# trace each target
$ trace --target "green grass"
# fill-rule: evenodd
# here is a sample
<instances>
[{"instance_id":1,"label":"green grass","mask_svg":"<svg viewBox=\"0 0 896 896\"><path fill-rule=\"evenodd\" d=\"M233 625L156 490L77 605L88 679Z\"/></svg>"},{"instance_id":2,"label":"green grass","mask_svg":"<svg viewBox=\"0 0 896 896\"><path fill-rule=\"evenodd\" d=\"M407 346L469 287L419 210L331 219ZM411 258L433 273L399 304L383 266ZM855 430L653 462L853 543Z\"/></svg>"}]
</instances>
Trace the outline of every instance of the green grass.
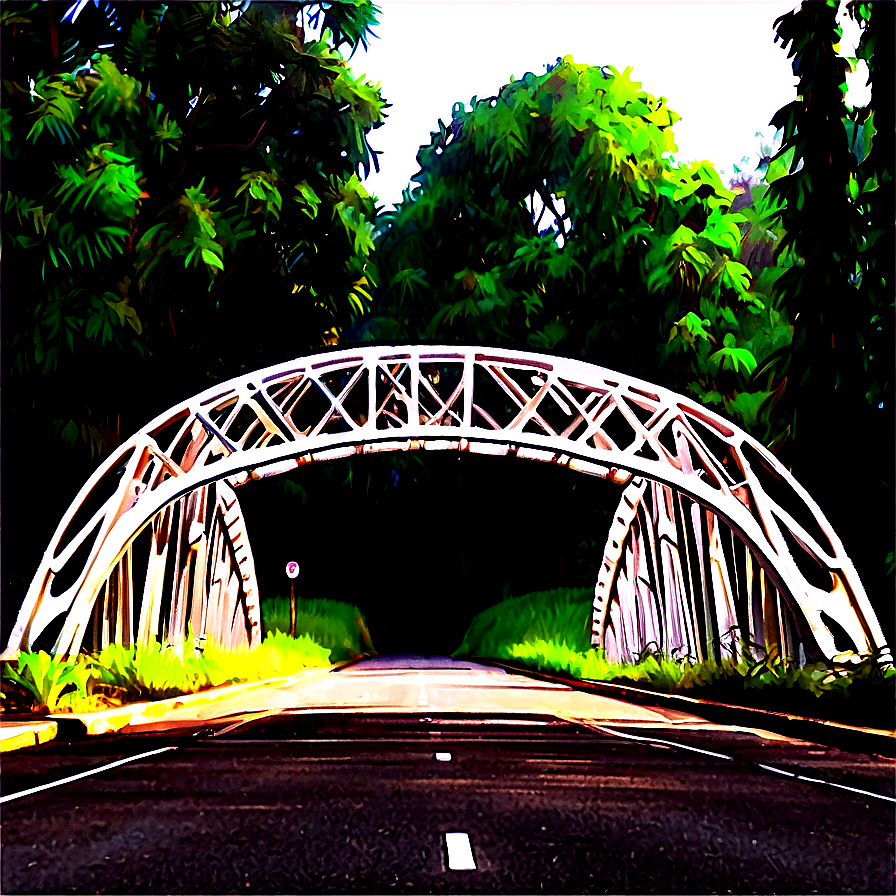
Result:
<instances>
[{"instance_id":1,"label":"green grass","mask_svg":"<svg viewBox=\"0 0 896 896\"><path fill-rule=\"evenodd\" d=\"M673 660L658 653L645 652L636 664L612 663L590 645L592 589L559 589L511 598L480 613L470 625L456 656L475 656L513 662L538 671L576 679L609 682L780 712L893 730L896 699L896 669L872 655L852 664L808 664L801 667L793 658L770 657L759 661L728 658L697 663Z\"/></svg>"},{"instance_id":2,"label":"green grass","mask_svg":"<svg viewBox=\"0 0 896 896\"><path fill-rule=\"evenodd\" d=\"M363 614L358 607L347 602L322 598L312 599L296 597L296 635L307 635L315 642L330 650L330 658L333 663L353 658L365 653L376 654ZM290 625L290 599L276 596L261 599L262 632L267 635L277 632L288 634Z\"/></svg>"},{"instance_id":3,"label":"green grass","mask_svg":"<svg viewBox=\"0 0 896 896\"><path fill-rule=\"evenodd\" d=\"M295 639L281 632L273 632L265 636L261 644L252 650L245 649L237 652L226 651L213 645L207 645L202 657L215 664L236 680L258 680L291 675L305 668L325 667L331 665L331 650L317 643L307 635L299 635Z\"/></svg>"},{"instance_id":4,"label":"green grass","mask_svg":"<svg viewBox=\"0 0 896 896\"><path fill-rule=\"evenodd\" d=\"M533 644L539 641L563 643L575 651L587 651L590 647L593 588L563 588L529 594L518 597L510 597L478 614L472 621L455 655L475 655L498 658L500 654L506 658L506 651L512 644Z\"/></svg>"},{"instance_id":5,"label":"green grass","mask_svg":"<svg viewBox=\"0 0 896 896\"><path fill-rule=\"evenodd\" d=\"M290 675L306 668L322 667L367 653L375 653L362 613L356 606L342 601L297 598L297 638L289 637L289 600L277 597L261 601L263 642L252 650L229 651L209 642L201 655L186 647L182 651L154 643L127 648L114 643L96 655L82 654L67 660L44 653L22 653L16 661L2 663L3 710L46 713L62 711L85 712L133 702L163 699L197 692L229 682L259 680ZM190 634L184 645L194 644Z\"/></svg>"},{"instance_id":6,"label":"green grass","mask_svg":"<svg viewBox=\"0 0 896 896\"><path fill-rule=\"evenodd\" d=\"M80 654L68 660L42 653L21 653L17 660L2 663L3 710L44 713L63 711L88 712L128 703L163 699L197 692L229 682L250 681L291 675L303 669L329 666L331 651L305 635L295 639L278 632L268 635L255 649L230 651L209 643L199 656L188 648L180 650L154 643L127 648L114 643L96 655ZM192 637L185 644L193 644Z\"/></svg>"}]
</instances>

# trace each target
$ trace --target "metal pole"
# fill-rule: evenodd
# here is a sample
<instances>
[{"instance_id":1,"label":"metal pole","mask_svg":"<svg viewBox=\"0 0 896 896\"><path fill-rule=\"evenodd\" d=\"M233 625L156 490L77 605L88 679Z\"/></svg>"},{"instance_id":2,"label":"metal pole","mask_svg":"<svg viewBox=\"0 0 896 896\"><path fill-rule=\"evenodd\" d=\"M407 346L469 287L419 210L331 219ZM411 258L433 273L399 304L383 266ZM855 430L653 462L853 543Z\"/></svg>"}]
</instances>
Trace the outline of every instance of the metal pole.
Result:
<instances>
[{"instance_id":1,"label":"metal pole","mask_svg":"<svg viewBox=\"0 0 896 896\"><path fill-rule=\"evenodd\" d=\"M296 602L294 590L294 580L290 580L290 636L295 639L296 633Z\"/></svg>"}]
</instances>

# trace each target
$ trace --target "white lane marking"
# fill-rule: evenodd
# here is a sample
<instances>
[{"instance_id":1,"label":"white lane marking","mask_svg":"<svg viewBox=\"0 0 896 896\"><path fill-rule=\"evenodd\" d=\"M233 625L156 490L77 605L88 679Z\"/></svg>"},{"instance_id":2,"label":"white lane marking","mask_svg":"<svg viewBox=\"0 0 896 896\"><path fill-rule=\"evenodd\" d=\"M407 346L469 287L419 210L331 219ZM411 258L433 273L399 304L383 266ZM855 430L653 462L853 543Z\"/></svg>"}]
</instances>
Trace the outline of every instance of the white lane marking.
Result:
<instances>
[{"instance_id":1,"label":"white lane marking","mask_svg":"<svg viewBox=\"0 0 896 896\"><path fill-rule=\"evenodd\" d=\"M653 744L664 745L676 749L680 749L694 752L726 760L733 761L732 757L712 751L705 750L688 745L672 742L650 737L643 737L626 733L625 734L593 724L582 722L581 724L590 729L597 730L620 737L646 742Z\"/></svg>"},{"instance_id":2,"label":"white lane marking","mask_svg":"<svg viewBox=\"0 0 896 896\"><path fill-rule=\"evenodd\" d=\"M451 761L453 755L449 752L435 752L435 760L446 762Z\"/></svg>"},{"instance_id":3,"label":"white lane marking","mask_svg":"<svg viewBox=\"0 0 896 896\"><path fill-rule=\"evenodd\" d=\"M80 779L96 775L104 771L141 759L172 750L177 750L178 746L168 746L115 761L100 767L45 784L22 791L0 797L0 804L16 799L31 795L70 783Z\"/></svg>"},{"instance_id":4,"label":"white lane marking","mask_svg":"<svg viewBox=\"0 0 896 896\"><path fill-rule=\"evenodd\" d=\"M761 768L780 774L793 777L797 780L820 784L879 799L891 802L896 804L896 798L834 782L794 773L761 764L757 764Z\"/></svg>"},{"instance_id":5,"label":"white lane marking","mask_svg":"<svg viewBox=\"0 0 896 896\"><path fill-rule=\"evenodd\" d=\"M448 855L448 870L476 870L476 865L473 855L469 835L464 832L446 832L445 838Z\"/></svg>"},{"instance_id":6,"label":"white lane marking","mask_svg":"<svg viewBox=\"0 0 896 896\"><path fill-rule=\"evenodd\" d=\"M896 798L882 794L833 782L807 776L759 763L750 763L764 770L803 781L844 790L896 804ZM689 745L613 731L604 727L580 721L583 726L593 730L598 730L618 737L646 742L694 752L730 761L735 761L733 757L711 751L703 750Z\"/></svg>"},{"instance_id":7,"label":"white lane marking","mask_svg":"<svg viewBox=\"0 0 896 896\"><path fill-rule=\"evenodd\" d=\"M774 773L781 774L790 777L799 777L796 774L785 770L758 763L757 762L758 767Z\"/></svg>"}]
</instances>

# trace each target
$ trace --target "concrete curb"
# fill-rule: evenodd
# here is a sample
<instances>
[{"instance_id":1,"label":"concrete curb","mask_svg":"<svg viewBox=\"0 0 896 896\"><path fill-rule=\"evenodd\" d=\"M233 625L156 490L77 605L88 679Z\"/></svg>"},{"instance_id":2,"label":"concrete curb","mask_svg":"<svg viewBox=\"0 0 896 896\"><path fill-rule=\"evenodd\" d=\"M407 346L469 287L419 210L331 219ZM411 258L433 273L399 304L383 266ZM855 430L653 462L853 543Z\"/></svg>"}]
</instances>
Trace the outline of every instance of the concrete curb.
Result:
<instances>
[{"instance_id":1,"label":"concrete curb","mask_svg":"<svg viewBox=\"0 0 896 896\"><path fill-rule=\"evenodd\" d=\"M7 752L48 742L56 737L59 728L55 721L46 721L41 723L19 722L0 722L0 752Z\"/></svg>"},{"instance_id":2,"label":"concrete curb","mask_svg":"<svg viewBox=\"0 0 896 896\"><path fill-rule=\"evenodd\" d=\"M328 666L304 669L290 676L226 685L162 700L126 704L122 706L90 713L56 713L42 717L41 721L32 721L19 718L10 721L0 720L0 748L5 752L46 743L77 726L82 736L95 736L116 732L129 725L159 719L172 712L216 703L232 697L271 687L288 686L309 677L334 671L345 666L344 662Z\"/></svg>"},{"instance_id":3,"label":"concrete curb","mask_svg":"<svg viewBox=\"0 0 896 896\"><path fill-rule=\"evenodd\" d=\"M763 729L794 738L818 743L853 752L873 753L888 757L896 756L896 731L852 726L841 723L729 704L611 683L572 679L535 671L514 663L479 657L469 657L471 659L535 678L564 684L573 688L639 703L685 710L713 722Z\"/></svg>"}]
</instances>

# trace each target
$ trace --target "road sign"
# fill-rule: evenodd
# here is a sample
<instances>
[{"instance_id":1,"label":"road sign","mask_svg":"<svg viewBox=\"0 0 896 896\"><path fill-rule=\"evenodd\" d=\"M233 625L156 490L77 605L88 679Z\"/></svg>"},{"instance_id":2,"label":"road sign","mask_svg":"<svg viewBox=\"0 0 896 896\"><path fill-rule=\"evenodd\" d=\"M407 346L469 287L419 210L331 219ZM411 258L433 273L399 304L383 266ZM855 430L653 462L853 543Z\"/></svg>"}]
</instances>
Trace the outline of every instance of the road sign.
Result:
<instances>
[{"instance_id":1,"label":"road sign","mask_svg":"<svg viewBox=\"0 0 896 896\"><path fill-rule=\"evenodd\" d=\"M290 579L294 579L298 576L299 572L299 564L294 561L289 561L286 566L286 574Z\"/></svg>"}]
</instances>

